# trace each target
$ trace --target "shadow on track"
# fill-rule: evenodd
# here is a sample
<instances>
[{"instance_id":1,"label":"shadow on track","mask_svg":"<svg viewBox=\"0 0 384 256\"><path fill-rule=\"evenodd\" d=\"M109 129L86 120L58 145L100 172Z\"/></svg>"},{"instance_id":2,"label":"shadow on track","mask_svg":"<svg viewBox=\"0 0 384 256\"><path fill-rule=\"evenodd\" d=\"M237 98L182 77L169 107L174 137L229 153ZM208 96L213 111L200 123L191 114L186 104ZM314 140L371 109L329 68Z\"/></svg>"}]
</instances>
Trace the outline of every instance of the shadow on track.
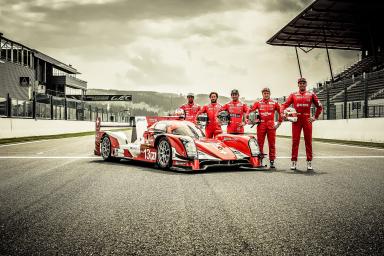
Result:
<instances>
[{"instance_id":1,"label":"shadow on track","mask_svg":"<svg viewBox=\"0 0 384 256\"><path fill-rule=\"evenodd\" d=\"M297 169L297 170L290 171L292 170L290 170L286 172L287 174L294 175L301 175L312 176L316 176L320 175L327 174L327 172L322 172L314 170L302 170Z\"/></svg>"},{"instance_id":2,"label":"shadow on track","mask_svg":"<svg viewBox=\"0 0 384 256\"><path fill-rule=\"evenodd\" d=\"M188 170L183 171L179 170L172 169L162 170L156 167L155 164L137 161L123 159L119 161L112 161L108 162L101 160L92 160L89 162L107 166L118 166L125 167L129 166L137 168L143 171L151 172L156 173L161 173L167 175L188 175L209 174L232 173L268 173L266 174L281 173L298 175L315 176L325 174L327 172L312 171L300 170L292 171L289 169L283 169L279 168L273 169L268 168L262 169L245 169L229 167L212 167L205 170L196 171Z\"/></svg>"},{"instance_id":3,"label":"shadow on track","mask_svg":"<svg viewBox=\"0 0 384 256\"><path fill-rule=\"evenodd\" d=\"M162 173L168 175L181 175L189 173L188 171L185 172L173 170L162 170L156 167L155 164L151 163L144 162L138 161L121 159L120 161L105 161L101 159L99 160L94 160L90 161L90 163L94 163L102 165L106 167L111 166L120 166L125 168L126 167L134 167L142 171L150 172L155 173Z\"/></svg>"},{"instance_id":4,"label":"shadow on track","mask_svg":"<svg viewBox=\"0 0 384 256\"><path fill-rule=\"evenodd\" d=\"M210 174L218 173L241 172L274 172L269 169L259 170L250 170L238 168L228 167L212 167L205 170L194 171L190 170L180 170L170 169L164 170L157 168L155 164L131 160L127 160L123 159L119 161L110 161L108 162L101 159L92 160L88 162L93 163L107 167L109 166L134 167L144 171L156 173L160 173L168 175L187 175Z\"/></svg>"}]
</instances>

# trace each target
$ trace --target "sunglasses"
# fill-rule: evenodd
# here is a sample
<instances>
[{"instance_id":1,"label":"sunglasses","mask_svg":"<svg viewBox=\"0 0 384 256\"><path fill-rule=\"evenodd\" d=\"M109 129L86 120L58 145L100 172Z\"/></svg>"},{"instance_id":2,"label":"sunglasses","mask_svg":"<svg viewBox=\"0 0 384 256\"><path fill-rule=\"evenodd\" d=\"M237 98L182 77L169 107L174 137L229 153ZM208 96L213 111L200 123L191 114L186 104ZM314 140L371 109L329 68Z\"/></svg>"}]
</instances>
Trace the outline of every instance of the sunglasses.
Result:
<instances>
[{"instance_id":1,"label":"sunglasses","mask_svg":"<svg viewBox=\"0 0 384 256\"><path fill-rule=\"evenodd\" d=\"M240 94L237 93L232 93L231 96L236 96Z\"/></svg>"}]
</instances>

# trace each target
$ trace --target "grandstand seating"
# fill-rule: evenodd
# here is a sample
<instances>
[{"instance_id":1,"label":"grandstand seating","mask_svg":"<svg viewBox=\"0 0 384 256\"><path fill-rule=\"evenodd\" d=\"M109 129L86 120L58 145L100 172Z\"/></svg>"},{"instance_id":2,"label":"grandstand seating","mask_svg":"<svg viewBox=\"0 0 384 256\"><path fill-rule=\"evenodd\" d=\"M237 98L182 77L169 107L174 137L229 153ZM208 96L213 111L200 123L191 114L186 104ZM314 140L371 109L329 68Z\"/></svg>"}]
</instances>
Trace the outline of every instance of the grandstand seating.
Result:
<instances>
[{"instance_id":1,"label":"grandstand seating","mask_svg":"<svg viewBox=\"0 0 384 256\"><path fill-rule=\"evenodd\" d=\"M329 85L329 95L330 99L331 99L337 95L339 93L344 90L344 86L346 85L349 86L354 83L353 82L352 79L346 79L339 81ZM326 100L326 90L324 89L317 94L320 101L325 102Z\"/></svg>"},{"instance_id":2,"label":"grandstand seating","mask_svg":"<svg viewBox=\"0 0 384 256\"><path fill-rule=\"evenodd\" d=\"M383 63L384 59L384 55L377 55L375 60L375 56L371 56L364 58L358 62L354 64L339 74L335 76L335 81L343 80L345 78L351 78L353 74L355 77L360 75L364 72L370 72L374 70L374 69L378 64L379 63Z\"/></svg>"},{"instance_id":3,"label":"grandstand seating","mask_svg":"<svg viewBox=\"0 0 384 256\"><path fill-rule=\"evenodd\" d=\"M331 102L342 102L344 99L344 85L347 85L348 89L348 101L364 100L364 87L365 83L368 83L368 99L379 99L384 98L384 92L382 92L384 85L384 70L374 72L367 74L365 81L362 76L356 77L354 81L351 79L344 79L334 83L330 85L329 90L330 98ZM318 92L317 94L321 102L326 102L326 90L324 89ZM351 87L354 83L356 84Z\"/></svg>"},{"instance_id":4,"label":"grandstand seating","mask_svg":"<svg viewBox=\"0 0 384 256\"><path fill-rule=\"evenodd\" d=\"M372 100L377 99L384 99L384 91L379 92L378 94L371 98Z\"/></svg>"}]
</instances>

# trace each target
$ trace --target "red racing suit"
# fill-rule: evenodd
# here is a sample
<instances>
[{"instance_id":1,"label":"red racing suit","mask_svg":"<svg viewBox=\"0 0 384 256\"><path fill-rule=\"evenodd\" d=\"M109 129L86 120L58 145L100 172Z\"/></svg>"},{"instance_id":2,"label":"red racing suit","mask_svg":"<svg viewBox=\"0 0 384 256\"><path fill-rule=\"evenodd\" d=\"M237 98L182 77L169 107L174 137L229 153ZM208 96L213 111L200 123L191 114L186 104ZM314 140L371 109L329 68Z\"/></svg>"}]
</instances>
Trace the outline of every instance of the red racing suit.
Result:
<instances>
[{"instance_id":1,"label":"red racing suit","mask_svg":"<svg viewBox=\"0 0 384 256\"><path fill-rule=\"evenodd\" d=\"M193 103L192 104L186 103L179 108L183 110L184 110L185 114L185 120L188 121L195 123L196 123L196 120L197 114L201 108L202 107L197 104Z\"/></svg>"},{"instance_id":2,"label":"red racing suit","mask_svg":"<svg viewBox=\"0 0 384 256\"><path fill-rule=\"evenodd\" d=\"M311 105L314 104L316 108L315 119L317 119L322 111L322 106L316 94L311 92L305 91L304 92L298 91L300 92L291 93L285 103L282 104L281 110L282 114L284 110L292 104L296 110L298 119L297 118L297 122L292 123L292 152L291 161L297 161L301 130L303 129L306 149L306 153L307 161L311 161L313 156L312 155L312 124L310 121L311 114L310 111Z\"/></svg>"},{"instance_id":3,"label":"red racing suit","mask_svg":"<svg viewBox=\"0 0 384 256\"><path fill-rule=\"evenodd\" d=\"M276 157L276 147L275 149L276 133L274 118L275 112L279 113L278 114L278 122L282 122L279 103L270 99L268 100L262 99L262 100L255 102L249 111L250 112L258 110L260 118L260 122L257 127L257 138L261 154L264 153L263 149L266 135L267 136L269 148L269 160L274 161Z\"/></svg>"},{"instance_id":4,"label":"red racing suit","mask_svg":"<svg viewBox=\"0 0 384 256\"><path fill-rule=\"evenodd\" d=\"M222 133L222 130L220 125L217 120L217 115L219 111L222 106L218 103L209 103L211 104L204 105L198 113L197 116L203 113L207 113L208 120L205 129L206 137L208 138L212 138L218 134Z\"/></svg>"},{"instance_id":5,"label":"red racing suit","mask_svg":"<svg viewBox=\"0 0 384 256\"><path fill-rule=\"evenodd\" d=\"M243 121L243 117L245 113L246 115L248 111L248 106L245 104L239 101L230 101L221 107L220 111L226 111L230 114L230 119L227 128L227 133L236 134L240 133L244 133Z\"/></svg>"}]
</instances>

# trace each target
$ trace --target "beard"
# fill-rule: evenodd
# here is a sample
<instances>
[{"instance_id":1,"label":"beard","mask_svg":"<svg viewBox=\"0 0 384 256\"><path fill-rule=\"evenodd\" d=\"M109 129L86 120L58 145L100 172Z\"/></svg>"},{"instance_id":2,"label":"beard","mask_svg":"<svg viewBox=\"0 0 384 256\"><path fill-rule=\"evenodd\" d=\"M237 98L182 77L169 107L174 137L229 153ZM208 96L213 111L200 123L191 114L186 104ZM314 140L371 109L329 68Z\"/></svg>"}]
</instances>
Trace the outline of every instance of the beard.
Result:
<instances>
[{"instance_id":1,"label":"beard","mask_svg":"<svg viewBox=\"0 0 384 256\"><path fill-rule=\"evenodd\" d=\"M217 99L211 99L211 103L216 103L217 101Z\"/></svg>"}]
</instances>

